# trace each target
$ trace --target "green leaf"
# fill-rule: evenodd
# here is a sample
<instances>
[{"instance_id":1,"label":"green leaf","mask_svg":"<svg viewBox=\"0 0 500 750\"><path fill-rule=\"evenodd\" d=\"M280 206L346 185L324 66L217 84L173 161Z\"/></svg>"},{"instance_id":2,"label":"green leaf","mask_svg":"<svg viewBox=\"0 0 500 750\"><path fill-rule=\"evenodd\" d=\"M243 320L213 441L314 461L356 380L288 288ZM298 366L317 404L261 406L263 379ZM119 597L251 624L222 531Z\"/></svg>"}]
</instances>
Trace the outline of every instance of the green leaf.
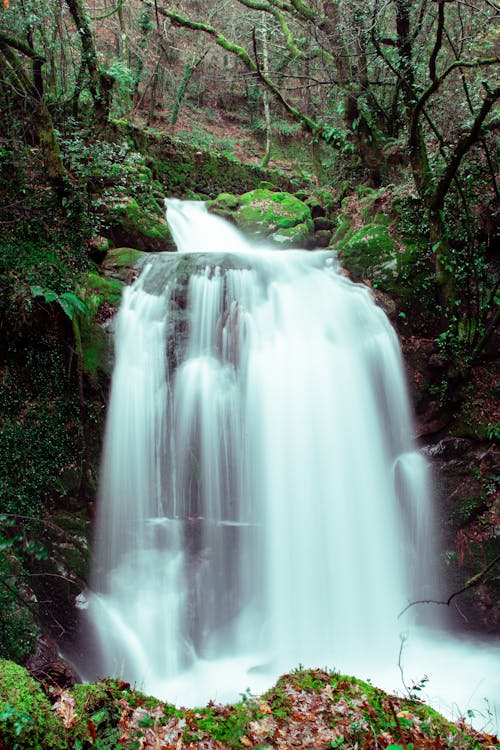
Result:
<instances>
[{"instance_id":1,"label":"green leaf","mask_svg":"<svg viewBox=\"0 0 500 750\"><path fill-rule=\"evenodd\" d=\"M62 300L64 300L73 307L74 311L76 311L84 315L88 315L89 311L84 301L72 292L66 292L60 295L59 300L62 307Z\"/></svg>"},{"instance_id":2,"label":"green leaf","mask_svg":"<svg viewBox=\"0 0 500 750\"><path fill-rule=\"evenodd\" d=\"M75 310L70 301L62 297L60 297L58 301L61 307L70 320L72 321L75 316Z\"/></svg>"},{"instance_id":3,"label":"green leaf","mask_svg":"<svg viewBox=\"0 0 500 750\"><path fill-rule=\"evenodd\" d=\"M53 290L44 289L39 286L35 285L30 288L32 293L34 297L43 296L46 302L52 302L57 299L57 295Z\"/></svg>"}]
</instances>

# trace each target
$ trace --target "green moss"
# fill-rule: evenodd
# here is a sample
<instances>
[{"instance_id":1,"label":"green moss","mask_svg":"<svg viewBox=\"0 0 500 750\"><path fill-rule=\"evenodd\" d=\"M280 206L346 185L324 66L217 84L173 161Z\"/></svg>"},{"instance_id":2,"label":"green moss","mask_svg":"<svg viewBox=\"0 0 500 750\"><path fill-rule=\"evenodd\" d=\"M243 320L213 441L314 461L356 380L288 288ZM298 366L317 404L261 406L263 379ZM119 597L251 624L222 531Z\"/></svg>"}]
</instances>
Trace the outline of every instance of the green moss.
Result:
<instances>
[{"instance_id":1,"label":"green moss","mask_svg":"<svg viewBox=\"0 0 500 750\"><path fill-rule=\"evenodd\" d=\"M273 236L273 239L277 242L286 244L286 246L299 247L303 245L307 245L312 241L311 234L311 228L310 223L303 222L291 227L279 229Z\"/></svg>"},{"instance_id":2,"label":"green moss","mask_svg":"<svg viewBox=\"0 0 500 750\"><path fill-rule=\"evenodd\" d=\"M222 209L226 209L231 210L237 209L240 205L240 198L232 193L222 193L213 201L208 202L208 205L216 205Z\"/></svg>"},{"instance_id":3,"label":"green moss","mask_svg":"<svg viewBox=\"0 0 500 750\"><path fill-rule=\"evenodd\" d=\"M269 225L271 232L277 229L281 230L312 221L309 207L302 201L291 194L283 192L275 192L265 189L257 189L241 195L241 206L238 212L238 223L243 227L251 229L259 229L264 224Z\"/></svg>"},{"instance_id":4,"label":"green moss","mask_svg":"<svg viewBox=\"0 0 500 750\"><path fill-rule=\"evenodd\" d=\"M387 280L394 276L394 266L397 260L397 250L390 236L387 226L371 223L355 231L348 231L337 245L339 249L339 255L343 264L356 279L370 278L377 274Z\"/></svg>"},{"instance_id":5,"label":"green moss","mask_svg":"<svg viewBox=\"0 0 500 750\"><path fill-rule=\"evenodd\" d=\"M137 264L142 256L142 253L138 250L126 247L112 248L107 252L106 257L102 265L106 270L113 269L132 268Z\"/></svg>"},{"instance_id":6,"label":"green moss","mask_svg":"<svg viewBox=\"0 0 500 750\"><path fill-rule=\"evenodd\" d=\"M82 285L85 291L83 296L86 301L89 296L95 297L93 305L109 304L117 307L120 303L124 285L122 281L105 278L94 272L88 272L83 279Z\"/></svg>"},{"instance_id":7,"label":"green moss","mask_svg":"<svg viewBox=\"0 0 500 750\"><path fill-rule=\"evenodd\" d=\"M166 221L162 217L153 215L142 208L135 199L129 198L113 205L107 212L111 236L116 245L126 246L145 251L162 251L175 250L175 245Z\"/></svg>"},{"instance_id":8,"label":"green moss","mask_svg":"<svg viewBox=\"0 0 500 750\"><path fill-rule=\"evenodd\" d=\"M263 169L257 165L241 163L226 153L220 153L210 144L204 144L204 148L200 148L200 144L178 139L151 129L137 128L122 121L111 124L109 130L109 138L121 143L125 138L136 149L148 154L149 158L148 164L151 168L155 179L160 182L165 194L188 197L195 199L209 199L225 191L237 194L243 193L259 185L264 179L279 189L288 190L292 187L290 178L277 170Z\"/></svg>"},{"instance_id":9,"label":"green moss","mask_svg":"<svg viewBox=\"0 0 500 750\"><path fill-rule=\"evenodd\" d=\"M49 703L40 686L28 673L25 669L11 662L0 660L0 747L12 750L62 750L69 747L66 730L54 714Z\"/></svg>"},{"instance_id":10,"label":"green moss","mask_svg":"<svg viewBox=\"0 0 500 750\"><path fill-rule=\"evenodd\" d=\"M92 271L87 273L81 277L79 292L90 314L80 320L80 329L83 357L83 369L95 387L98 381L98 372L101 371L109 375L111 371L110 341L107 334L101 325L101 320L107 320L119 306L124 285L122 281L104 277Z\"/></svg>"},{"instance_id":11,"label":"green moss","mask_svg":"<svg viewBox=\"0 0 500 750\"><path fill-rule=\"evenodd\" d=\"M72 734L75 740L79 741L85 747L90 747L94 745L96 735L98 735L101 748L112 748L119 747L120 732L117 727L122 711L118 701L129 696L130 691L127 685L110 680L105 680L96 683L75 685L71 692L74 699L74 707L76 719Z\"/></svg>"},{"instance_id":12,"label":"green moss","mask_svg":"<svg viewBox=\"0 0 500 750\"><path fill-rule=\"evenodd\" d=\"M235 748L243 747L240 740L248 731L250 722L262 717L262 713L258 711L257 702L251 700L232 705L230 710L225 706L215 705L200 709L196 712L193 723L200 731L208 734L226 747ZM184 739L186 741L195 741L199 738L193 724Z\"/></svg>"},{"instance_id":13,"label":"green moss","mask_svg":"<svg viewBox=\"0 0 500 750\"><path fill-rule=\"evenodd\" d=\"M240 206L234 214L234 220L240 228L255 235L274 239L280 244L291 246L308 245L312 240L314 227L309 206L290 193L272 191L260 188L244 194L240 197Z\"/></svg>"}]
</instances>

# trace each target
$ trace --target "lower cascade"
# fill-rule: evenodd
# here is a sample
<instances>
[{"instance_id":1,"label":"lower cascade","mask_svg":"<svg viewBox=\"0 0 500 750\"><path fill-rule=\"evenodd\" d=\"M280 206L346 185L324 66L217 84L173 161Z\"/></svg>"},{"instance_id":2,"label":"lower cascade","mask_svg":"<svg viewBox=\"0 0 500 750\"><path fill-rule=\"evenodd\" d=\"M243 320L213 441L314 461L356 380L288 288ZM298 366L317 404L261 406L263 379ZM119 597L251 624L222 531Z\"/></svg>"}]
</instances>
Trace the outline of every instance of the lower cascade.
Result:
<instances>
[{"instance_id":1,"label":"lower cascade","mask_svg":"<svg viewBox=\"0 0 500 750\"><path fill-rule=\"evenodd\" d=\"M209 215L202 203L167 200L167 217L180 252L150 255L137 281L126 289L116 323L116 354L103 456L92 587L87 615L95 643L95 671L124 678L146 692L175 703L191 706L265 690L279 674L299 666L335 668L392 689L402 689L400 671L408 685L428 675L430 696L446 695L438 708L460 713L498 695L498 644L463 643L446 634L438 619L443 608L421 605L403 611L410 601L443 598L435 574L432 510L426 464L412 441L412 422L397 336L368 289L343 277L333 253L265 249L252 244L221 218Z\"/></svg>"}]
</instances>

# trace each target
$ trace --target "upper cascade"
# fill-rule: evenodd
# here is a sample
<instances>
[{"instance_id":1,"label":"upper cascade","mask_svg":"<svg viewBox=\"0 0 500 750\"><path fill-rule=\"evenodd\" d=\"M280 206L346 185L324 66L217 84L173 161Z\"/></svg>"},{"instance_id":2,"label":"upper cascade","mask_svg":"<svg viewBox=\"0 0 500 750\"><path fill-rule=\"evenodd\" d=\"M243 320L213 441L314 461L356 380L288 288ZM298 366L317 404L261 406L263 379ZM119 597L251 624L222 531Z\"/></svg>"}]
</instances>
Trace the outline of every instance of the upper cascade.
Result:
<instances>
[{"instance_id":1,"label":"upper cascade","mask_svg":"<svg viewBox=\"0 0 500 750\"><path fill-rule=\"evenodd\" d=\"M232 252L247 251L251 248L251 244L245 236L225 220L209 213L204 203L195 201L183 201L173 198L165 198L167 220L179 252Z\"/></svg>"}]
</instances>

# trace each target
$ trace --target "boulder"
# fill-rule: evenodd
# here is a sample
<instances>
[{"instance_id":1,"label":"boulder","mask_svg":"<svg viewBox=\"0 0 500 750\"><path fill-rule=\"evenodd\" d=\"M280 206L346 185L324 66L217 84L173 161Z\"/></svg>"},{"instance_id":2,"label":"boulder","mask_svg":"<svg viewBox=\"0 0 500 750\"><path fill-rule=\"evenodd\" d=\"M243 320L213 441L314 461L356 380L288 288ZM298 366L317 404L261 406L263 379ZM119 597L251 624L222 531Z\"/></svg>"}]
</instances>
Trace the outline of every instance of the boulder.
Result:
<instances>
[{"instance_id":1,"label":"boulder","mask_svg":"<svg viewBox=\"0 0 500 750\"><path fill-rule=\"evenodd\" d=\"M226 193L221 194L214 200L207 202L208 210L231 221L239 228L248 234L281 247L309 248L317 245L314 238L314 226L309 205L289 193L276 191L266 188L259 188L238 196Z\"/></svg>"},{"instance_id":2,"label":"boulder","mask_svg":"<svg viewBox=\"0 0 500 750\"><path fill-rule=\"evenodd\" d=\"M175 251L176 247L165 219L161 216L154 215L143 208L132 198L127 198L114 203L106 208L106 220L108 225L107 234L116 246L124 246L142 251L151 252Z\"/></svg>"}]
</instances>

